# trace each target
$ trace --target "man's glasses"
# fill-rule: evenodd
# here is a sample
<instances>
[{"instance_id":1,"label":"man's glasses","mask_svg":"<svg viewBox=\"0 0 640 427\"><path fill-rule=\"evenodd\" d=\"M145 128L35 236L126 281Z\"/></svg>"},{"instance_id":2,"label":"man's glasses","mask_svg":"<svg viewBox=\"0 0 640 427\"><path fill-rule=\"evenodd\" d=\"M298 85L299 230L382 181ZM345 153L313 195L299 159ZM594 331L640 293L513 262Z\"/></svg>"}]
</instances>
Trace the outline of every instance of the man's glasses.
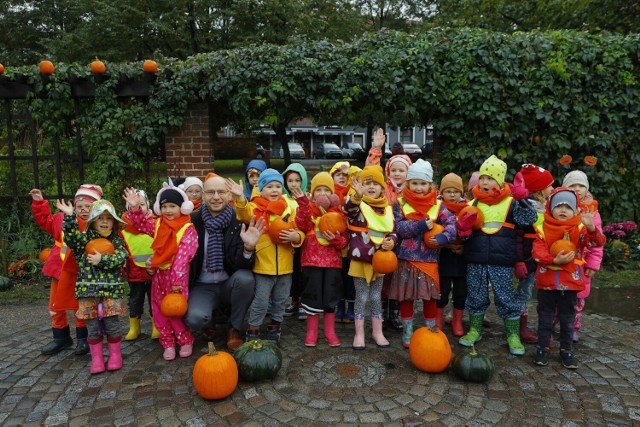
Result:
<instances>
[{"instance_id":1,"label":"man's glasses","mask_svg":"<svg viewBox=\"0 0 640 427\"><path fill-rule=\"evenodd\" d=\"M205 196L207 197L211 197L215 195L217 195L221 197L225 196L230 192L227 190L206 190L208 191L204 191Z\"/></svg>"}]
</instances>

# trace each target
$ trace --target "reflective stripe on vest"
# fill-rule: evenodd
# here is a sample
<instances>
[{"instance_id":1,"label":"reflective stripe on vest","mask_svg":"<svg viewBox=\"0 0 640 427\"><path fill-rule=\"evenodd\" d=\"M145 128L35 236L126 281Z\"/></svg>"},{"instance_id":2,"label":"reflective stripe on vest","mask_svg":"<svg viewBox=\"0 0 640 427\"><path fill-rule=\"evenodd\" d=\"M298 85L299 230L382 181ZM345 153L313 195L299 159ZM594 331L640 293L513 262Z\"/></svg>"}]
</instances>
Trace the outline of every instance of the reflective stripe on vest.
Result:
<instances>
[{"instance_id":1,"label":"reflective stripe on vest","mask_svg":"<svg viewBox=\"0 0 640 427\"><path fill-rule=\"evenodd\" d=\"M541 211L537 213L537 218L536 222L532 225L535 231L541 230L542 228L542 224L544 220L544 215ZM537 234L535 233L525 233L524 236L525 238L534 239L536 238Z\"/></svg>"},{"instance_id":2,"label":"reflective stripe on vest","mask_svg":"<svg viewBox=\"0 0 640 427\"><path fill-rule=\"evenodd\" d=\"M428 217L435 221L438 217L438 216L442 201L441 200L437 200L436 204L431 207L427 213ZM402 206L402 211L405 217L410 214L416 212L416 211L410 204L406 202L406 200L402 198L401 204Z\"/></svg>"},{"instance_id":3,"label":"reflective stripe on vest","mask_svg":"<svg viewBox=\"0 0 640 427\"><path fill-rule=\"evenodd\" d=\"M538 233L540 237L544 240L548 248L550 248L551 247L545 239L543 228L541 225L538 229ZM586 261L582 259L574 258L575 259L571 262L578 265L583 265L587 262ZM551 270L560 270L563 268L562 267L554 265L548 265L547 268ZM584 226L583 224L579 224L577 229L581 230Z\"/></svg>"},{"instance_id":4,"label":"reflective stripe on vest","mask_svg":"<svg viewBox=\"0 0 640 427\"><path fill-rule=\"evenodd\" d=\"M194 225L190 222L186 224L177 232L176 237L176 242L178 247L184 234L189 227ZM171 263L166 263L164 264L159 266L159 269L163 270L167 270L171 267ZM156 235L159 227L161 218L157 218L155 226L154 236Z\"/></svg>"},{"instance_id":5,"label":"reflective stripe on vest","mask_svg":"<svg viewBox=\"0 0 640 427\"><path fill-rule=\"evenodd\" d=\"M131 256L135 264L140 267L146 267L146 262L153 252L151 245L153 242L153 238L145 233L140 233L136 234L126 231L122 231L122 234L129 250Z\"/></svg>"},{"instance_id":6,"label":"reflective stripe on vest","mask_svg":"<svg viewBox=\"0 0 640 427\"><path fill-rule=\"evenodd\" d=\"M507 197L500 202L494 205L488 205L480 202L476 205L481 209L484 217L484 221L482 231L487 234L495 234L503 227L514 229L516 225L506 222L513 197Z\"/></svg>"},{"instance_id":7,"label":"reflective stripe on vest","mask_svg":"<svg viewBox=\"0 0 640 427\"><path fill-rule=\"evenodd\" d=\"M388 233L392 232L394 227L394 219L391 205L386 206L383 214L377 214L370 206L365 203L360 203L360 210L367 224L367 228L348 225L349 230L367 232L372 242L376 245L380 245Z\"/></svg>"}]
</instances>

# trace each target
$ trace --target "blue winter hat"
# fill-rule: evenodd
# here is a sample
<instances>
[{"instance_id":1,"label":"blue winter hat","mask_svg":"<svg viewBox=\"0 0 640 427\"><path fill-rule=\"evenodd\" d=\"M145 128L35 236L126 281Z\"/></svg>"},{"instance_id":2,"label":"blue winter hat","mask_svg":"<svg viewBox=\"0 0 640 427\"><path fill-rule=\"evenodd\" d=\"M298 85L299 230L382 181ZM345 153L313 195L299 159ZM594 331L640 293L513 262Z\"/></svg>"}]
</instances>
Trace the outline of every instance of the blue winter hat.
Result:
<instances>
[{"instance_id":1,"label":"blue winter hat","mask_svg":"<svg viewBox=\"0 0 640 427\"><path fill-rule=\"evenodd\" d=\"M276 170L272 168L268 168L261 172L258 183L258 190L261 191L268 184L272 182L277 181L284 187L284 181L282 175Z\"/></svg>"}]
</instances>

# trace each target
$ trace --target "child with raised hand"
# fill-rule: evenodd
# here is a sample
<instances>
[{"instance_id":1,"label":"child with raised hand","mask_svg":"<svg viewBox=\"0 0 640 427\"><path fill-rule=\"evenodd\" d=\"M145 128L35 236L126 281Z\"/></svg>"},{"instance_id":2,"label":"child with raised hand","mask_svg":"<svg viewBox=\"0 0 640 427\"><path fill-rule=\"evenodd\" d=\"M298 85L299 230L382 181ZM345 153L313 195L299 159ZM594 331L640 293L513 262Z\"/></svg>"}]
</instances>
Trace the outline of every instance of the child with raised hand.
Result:
<instances>
[{"instance_id":1,"label":"child with raised hand","mask_svg":"<svg viewBox=\"0 0 640 427\"><path fill-rule=\"evenodd\" d=\"M485 312L490 305L489 292L489 282L493 290L497 313L504 321L510 354L523 355L525 351L519 336L519 321L522 305L516 298L512 279L514 266L517 260L516 253L516 226L525 226L533 224L537 218L536 211L525 199L527 194L521 175L517 174L513 185L505 185L504 181L507 169L507 164L492 154L480 167L478 184L473 188L474 199L469 203L478 206L485 221L481 229L472 231L470 238L465 241L464 254L467 265L467 276L468 294L465 306L470 315L470 327L468 332L458 340L461 345L470 347L480 340Z\"/></svg>"},{"instance_id":2,"label":"child with raised hand","mask_svg":"<svg viewBox=\"0 0 640 427\"><path fill-rule=\"evenodd\" d=\"M573 342L578 342L579 338L579 332L581 328L582 313L585 307L586 299L590 295L591 281L593 276L600 268L604 253L603 246L592 246L586 248L583 257L585 262L584 277L585 289L577 293L577 298L575 306L575 319L573 337ZM585 209L589 209L593 214L593 219L595 227L602 232L602 220L598 210L598 202L595 200L590 192L590 184L587 176L583 171L575 170L570 172L564 177L562 185L576 191L579 197L581 206Z\"/></svg>"},{"instance_id":3,"label":"child with raised hand","mask_svg":"<svg viewBox=\"0 0 640 427\"><path fill-rule=\"evenodd\" d=\"M151 278L146 269L146 263L153 252L152 248L153 238L147 234L136 229L126 211L122 216L127 225L121 232L129 254L127 262L127 280L130 289L129 298L129 320L130 324L129 331L125 336L125 340L135 340L139 337L141 330L140 326L146 298L148 302L152 329L151 339L159 339L160 335L153 322L153 314L151 298ZM139 198L139 205L146 219L155 221L155 216L150 209L148 196L143 190L134 189Z\"/></svg>"},{"instance_id":4,"label":"child with raised hand","mask_svg":"<svg viewBox=\"0 0 640 427\"><path fill-rule=\"evenodd\" d=\"M292 277L294 248L302 246L305 236L295 225L296 210L289 205L282 196L284 183L283 177L277 170L269 168L261 172L258 184L259 196L255 197L249 202L246 198L241 184L227 178L227 188L234 198L237 219L248 224L253 216L257 219L263 218L267 232L261 236L256 247L256 259L253 270L256 281L255 294L249 310L249 327L246 332L246 341L260 338L260 328L264 321L268 307L270 294L272 303L271 321L267 326L266 339L280 343L281 329L285 307L290 291ZM268 226L274 227L278 219L292 224L289 229L283 229L277 236L268 232Z\"/></svg>"},{"instance_id":5,"label":"child with raised hand","mask_svg":"<svg viewBox=\"0 0 640 427\"><path fill-rule=\"evenodd\" d=\"M528 312L527 303L531 297L535 280L534 275L537 265L532 256L532 249L536 236L536 229L540 227L543 220L547 198L552 191L554 178L550 172L543 168L532 164L523 164L519 172L524 180L525 187L528 192L528 199L537 212L537 220L533 225L517 229L518 237L517 255L519 260L515 265L514 271L518 281L516 297L522 305L519 333L522 342L532 344L537 343L538 338L536 334L528 328Z\"/></svg>"},{"instance_id":6,"label":"child with raised hand","mask_svg":"<svg viewBox=\"0 0 640 427\"><path fill-rule=\"evenodd\" d=\"M576 369L578 365L572 347L572 336L575 317L575 305L578 292L584 290L584 263L583 256L587 248L603 246L606 240L602 232L595 226L593 213L590 208L580 211L578 196L574 191L564 187L559 187L552 192L547 202L543 222L533 247L533 257L538 263L535 276L538 304L538 345L534 363L543 366L547 365L550 352L549 348L554 318L557 311L560 322L560 356L563 366L569 369ZM554 245L563 244L558 250Z\"/></svg>"},{"instance_id":7,"label":"child with raised hand","mask_svg":"<svg viewBox=\"0 0 640 427\"><path fill-rule=\"evenodd\" d=\"M154 323L160 334L160 343L164 349L163 358L168 361L176 359L175 342L180 346L179 357L188 357L192 354L194 338L182 318L165 316L159 309L163 299L168 293L179 292L188 300L189 292L189 265L198 247L198 237L189 216L193 209L193 204L183 190L175 186L169 181L159 190L153 207L158 219L147 218L140 207L139 194L132 188L125 189L124 198L129 207L127 214L136 229L153 237L152 249L153 253L148 267L152 273L152 285L151 294Z\"/></svg>"},{"instance_id":8,"label":"child with raised hand","mask_svg":"<svg viewBox=\"0 0 640 427\"><path fill-rule=\"evenodd\" d=\"M403 193L393 207L396 233L400 240L398 251L398 268L392 277L389 290L389 298L400 301L400 316L403 326L402 345L408 349L414 327L414 300L421 299L423 303L424 324L428 327L437 327L437 301L441 298L438 266L440 247L450 243L457 237L455 216L437 199L437 193L432 183L433 170L429 162L420 159L409 167L407 179ZM423 235L434 228L435 223L443 226L443 230L430 238L428 244L424 241ZM443 325L440 319L439 329Z\"/></svg>"},{"instance_id":9,"label":"child with raised hand","mask_svg":"<svg viewBox=\"0 0 640 427\"><path fill-rule=\"evenodd\" d=\"M305 339L305 345L313 348L317 345L319 318L323 313L324 335L330 347L340 346L340 342L335 332L335 308L342 293L342 280L341 273L342 263L341 250L347 246L346 232L342 234L328 230L323 233L320 229L320 220L325 213L331 212L338 213L340 221L345 221L342 215L338 197L334 193L334 186L332 177L326 172L320 172L313 177L311 184L311 195L310 199L299 189L293 191L299 206L296 216L296 223L299 229L307 234L302 250L302 272L304 283L301 299L301 306L307 315L307 329Z\"/></svg>"},{"instance_id":10,"label":"child with raised hand","mask_svg":"<svg viewBox=\"0 0 640 427\"><path fill-rule=\"evenodd\" d=\"M104 327L104 332L107 336L109 355L107 365L109 371L120 370L122 366L121 342L122 338L121 326L119 316L126 312L124 279L122 273L128 255L123 239L118 235L117 224L125 224L117 215L112 204L105 200L96 201L92 205L84 232L80 232L78 222L72 205L64 200L57 200L57 208L65 214L63 228L66 242L76 255L79 269L74 293L79 300L78 317L86 320L88 332L87 341L90 347L91 359L90 374L97 374L105 371L103 348L103 337L100 328L100 319ZM103 253L86 246L95 239L107 239L106 245L111 247L113 252L105 248Z\"/></svg>"},{"instance_id":11,"label":"child with raised hand","mask_svg":"<svg viewBox=\"0 0 640 427\"><path fill-rule=\"evenodd\" d=\"M381 293L383 274L374 271L372 264L373 256L376 250L392 250L397 240L394 231L394 222L392 208L389 204L384 193L385 184L382 169L378 166L366 166L357 178L352 181L353 194L349 195L342 206L344 212L348 219L349 238L348 255L350 259L349 274L354 279L355 293L355 334L352 346L354 350L365 350L364 322L365 318L365 307L368 300L370 305L372 326L372 336L378 347L388 347L389 343L382 331L383 319L381 301Z\"/></svg>"}]
</instances>

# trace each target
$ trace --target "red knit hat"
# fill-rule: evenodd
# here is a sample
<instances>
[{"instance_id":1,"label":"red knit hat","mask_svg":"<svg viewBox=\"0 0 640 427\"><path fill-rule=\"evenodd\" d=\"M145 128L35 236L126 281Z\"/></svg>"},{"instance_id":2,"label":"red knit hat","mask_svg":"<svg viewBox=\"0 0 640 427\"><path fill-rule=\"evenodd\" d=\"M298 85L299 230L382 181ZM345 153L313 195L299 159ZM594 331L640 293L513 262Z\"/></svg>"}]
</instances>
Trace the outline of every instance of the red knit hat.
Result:
<instances>
[{"instance_id":1,"label":"red knit hat","mask_svg":"<svg viewBox=\"0 0 640 427\"><path fill-rule=\"evenodd\" d=\"M553 185L554 179L551 173L547 170L533 164L524 164L520 170L525 182L526 189L531 193L543 190Z\"/></svg>"}]
</instances>

